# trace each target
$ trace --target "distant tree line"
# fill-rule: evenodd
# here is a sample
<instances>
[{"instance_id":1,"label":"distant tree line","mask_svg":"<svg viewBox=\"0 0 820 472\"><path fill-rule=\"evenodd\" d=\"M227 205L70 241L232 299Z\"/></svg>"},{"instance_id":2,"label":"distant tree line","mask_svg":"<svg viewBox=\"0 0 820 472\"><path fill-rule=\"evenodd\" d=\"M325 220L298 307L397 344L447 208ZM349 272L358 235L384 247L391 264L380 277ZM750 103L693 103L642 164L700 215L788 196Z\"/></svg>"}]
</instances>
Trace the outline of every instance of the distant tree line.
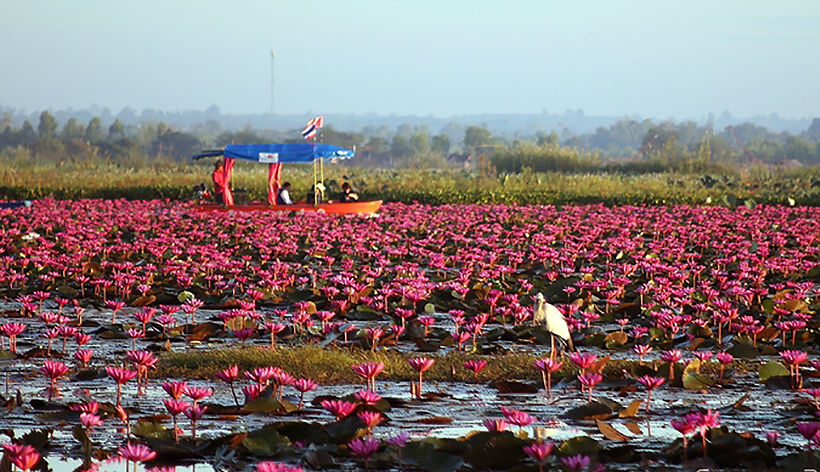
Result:
<instances>
[{"instance_id":1,"label":"distant tree line","mask_svg":"<svg viewBox=\"0 0 820 472\"><path fill-rule=\"evenodd\" d=\"M687 170L692 171L742 163L760 163L776 165L820 164L820 119L815 119L806 131L798 135L771 132L765 128L748 123L716 130L709 124L640 121L624 119L590 133L577 136L565 129L561 136L555 131L543 131L531 136L506 137L496 136L485 126L460 127L452 123L433 134L426 125L403 124L396 128L367 126L356 132L344 132L329 126L320 131L320 141L357 148L357 164L386 167L444 167L458 165L491 166L500 172L519 172L526 168L536 171L577 171L618 169L636 171ZM231 131L224 130L218 122L208 121L185 131L176 129L166 123L149 121L126 125L117 117L109 126L103 126L101 118L95 115L86 123L71 117L61 127L50 111L42 111L35 126L28 120L14 127L9 112L0 117L0 152L23 149L33 158L56 160L96 157L116 160L131 159L184 160L204 148L220 147L230 143L302 141L298 129L279 131L249 128Z\"/></svg>"}]
</instances>

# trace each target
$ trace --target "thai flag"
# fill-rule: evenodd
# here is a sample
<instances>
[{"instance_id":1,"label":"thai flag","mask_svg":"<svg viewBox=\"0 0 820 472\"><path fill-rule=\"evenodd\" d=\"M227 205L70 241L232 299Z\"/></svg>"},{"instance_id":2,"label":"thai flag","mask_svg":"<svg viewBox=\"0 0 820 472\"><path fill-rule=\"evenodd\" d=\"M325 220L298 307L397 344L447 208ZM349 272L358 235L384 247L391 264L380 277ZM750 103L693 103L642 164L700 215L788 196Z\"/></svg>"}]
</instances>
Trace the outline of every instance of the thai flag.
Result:
<instances>
[{"instance_id":1,"label":"thai flag","mask_svg":"<svg viewBox=\"0 0 820 472\"><path fill-rule=\"evenodd\" d=\"M318 116L308 121L306 127L302 130L301 134L305 140L309 140L311 138L315 136L318 129L323 127L323 116Z\"/></svg>"}]
</instances>

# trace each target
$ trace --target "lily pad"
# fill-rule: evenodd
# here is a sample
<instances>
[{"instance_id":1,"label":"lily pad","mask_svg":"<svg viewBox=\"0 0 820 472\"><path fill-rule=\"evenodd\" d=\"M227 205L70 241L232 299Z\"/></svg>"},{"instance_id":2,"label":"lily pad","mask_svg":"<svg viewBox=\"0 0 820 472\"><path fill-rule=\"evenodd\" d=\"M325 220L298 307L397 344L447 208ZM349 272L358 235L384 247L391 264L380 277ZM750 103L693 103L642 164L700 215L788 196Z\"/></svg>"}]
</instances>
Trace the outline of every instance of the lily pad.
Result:
<instances>
[{"instance_id":1,"label":"lily pad","mask_svg":"<svg viewBox=\"0 0 820 472\"><path fill-rule=\"evenodd\" d=\"M781 363L777 361L772 360L763 365L761 365L758 371L760 382L766 382L769 378L779 376L789 376L790 374L789 370Z\"/></svg>"},{"instance_id":2,"label":"lily pad","mask_svg":"<svg viewBox=\"0 0 820 472\"><path fill-rule=\"evenodd\" d=\"M265 457L277 455L291 449L292 445L290 439L271 428L263 428L258 430L252 431L243 439L242 444L248 451L252 455Z\"/></svg>"},{"instance_id":3,"label":"lily pad","mask_svg":"<svg viewBox=\"0 0 820 472\"><path fill-rule=\"evenodd\" d=\"M579 436L569 439L560 445L557 450L558 454L565 456L572 456L580 454L592 456L597 455L601 448L600 444L593 439L587 436Z\"/></svg>"},{"instance_id":4,"label":"lily pad","mask_svg":"<svg viewBox=\"0 0 820 472\"><path fill-rule=\"evenodd\" d=\"M599 399L571 409L566 412L563 417L571 419L609 419L622 409L622 406L614 402L604 399Z\"/></svg>"}]
</instances>

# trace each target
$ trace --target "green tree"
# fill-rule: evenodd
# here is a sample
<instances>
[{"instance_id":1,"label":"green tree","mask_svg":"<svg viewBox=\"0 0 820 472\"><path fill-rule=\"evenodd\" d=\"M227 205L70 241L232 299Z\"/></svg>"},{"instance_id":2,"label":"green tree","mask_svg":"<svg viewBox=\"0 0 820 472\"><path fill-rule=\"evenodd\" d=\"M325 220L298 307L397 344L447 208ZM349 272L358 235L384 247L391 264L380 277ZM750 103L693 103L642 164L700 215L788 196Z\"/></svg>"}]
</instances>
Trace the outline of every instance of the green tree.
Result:
<instances>
[{"instance_id":1,"label":"green tree","mask_svg":"<svg viewBox=\"0 0 820 472\"><path fill-rule=\"evenodd\" d=\"M37 139L37 134L34 129L30 122L27 119L23 124L20 131L19 136L19 143L24 144L31 143Z\"/></svg>"},{"instance_id":2,"label":"green tree","mask_svg":"<svg viewBox=\"0 0 820 472\"><path fill-rule=\"evenodd\" d=\"M434 135L432 139L431 149L433 152L441 154L445 156L449 155L451 143L450 144L450 138L444 134Z\"/></svg>"},{"instance_id":3,"label":"green tree","mask_svg":"<svg viewBox=\"0 0 820 472\"><path fill-rule=\"evenodd\" d=\"M92 143L96 143L103 140L102 125L101 117L95 116L89 122L85 130L84 135L84 139Z\"/></svg>"},{"instance_id":4,"label":"green tree","mask_svg":"<svg viewBox=\"0 0 820 472\"><path fill-rule=\"evenodd\" d=\"M113 140L125 138L125 128L123 122L118 118L109 126L109 139Z\"/></svg>"},{"instance_id":5,"label":"green tree","mask_svg":"<svg viewBox=\"0 0 820 472\"><path fill-rule=\"evenodd\" d=\"M805 141L799 137L795 136L789 136L786 140L784 147L785 154L787 159L795 159L804 162L811 161L814 153L812 147Z\"/></svg>"},{"instance_id":6,"label":"green tree","mask_svg":"<svg viewBox=\"0 0 820 472\"><path fill-rule=\"evenodd\" d=\"M55 117L46 110L41 113L39 118L38 131L38 137L41 139L48 139L56 137L56 134L58 126Z\"/></svg>"},{"instance_id":7,"label":"green tree","mask_svg":"<svg viewBox=\"0 0 820 472\"><path fill-rule=\"evenodd\" d=\"M376 154L384 154L388 152L390 148L389 142L384 138L380 136L372 136L368 141L367 146L370 152Z\"/></svg>"},{"instance_id":8,"label":"green tree","mask_svg":"<svg viewBox=\"0 0 820 472\"><path fill-rule=\"evenodd\" d=\"M557 146L559 143L559 137L557 133L553 130L548 134L542 131L538 132L536 136L536 144L539 146Z\"/></svg>"},{"instance_id":9,"label":"green tree","mask_svg":"<svg viewBox=\"0 0 820 472\"><path fill-rule=\"evenodd\" d=\"M423 132L415 132L410 139L409 143L411 148L414 155L428 155L430 151L430 146L428 134Z\"/></svg>"},{"instance_id":10,"label":"green tree","mask_svg":"<svg viewBox=\"0 0 820 472\"><path fill-rule=\"evenodd\" d=\"M393 156L398 157L405 157L411 154L413 150L406 136L400 135L395 135L391 143L390 151Z\"/></svg>"},{"instance_id":11,"label":"green tree","mask_svg":"<svg viewBox=\"0 0 820 472\"><path fill-rule=\"evenodd\" d=\"M60 137L62 140L81 139L83 138L84 131L84 127L79 123L77 119L72 117L66 123L61 130Z\"/></svg>"},{"instance_id":12,"label":"green tree","mask_svg":"<svg viewBox=\"0 0 820 472\"><path fill-rule=\"evenodd\" d=\"M465 130L464 139L464 144L466 148L471 148L484 145L491 144L492 140L492 134L486 127L470 126Z\"/></svg>"}]
</instances>

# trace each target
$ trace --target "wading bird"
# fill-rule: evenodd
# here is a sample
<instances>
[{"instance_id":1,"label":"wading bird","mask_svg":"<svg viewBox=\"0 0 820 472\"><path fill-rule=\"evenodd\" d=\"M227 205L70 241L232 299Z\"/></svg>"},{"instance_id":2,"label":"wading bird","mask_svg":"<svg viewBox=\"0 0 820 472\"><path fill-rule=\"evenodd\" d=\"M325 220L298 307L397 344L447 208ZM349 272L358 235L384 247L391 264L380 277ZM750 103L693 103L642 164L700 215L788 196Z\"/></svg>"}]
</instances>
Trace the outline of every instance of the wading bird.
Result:
<instances>
[{"instance_id":1,"label":"wading bird","mask_svg":"<svg viewBox=\"0 0 820 472\"><path fill-rule=\"evenodd\" d=\"M559 338L560 342L573 351L575 350L566 320L560 311L554 306L546 302L543 295L539 292L536 296L535 302L534 319L535 323L544 325L550 336L550 358L554 358L555 344L555 337Z\"/></svg>"}]
</instances>

